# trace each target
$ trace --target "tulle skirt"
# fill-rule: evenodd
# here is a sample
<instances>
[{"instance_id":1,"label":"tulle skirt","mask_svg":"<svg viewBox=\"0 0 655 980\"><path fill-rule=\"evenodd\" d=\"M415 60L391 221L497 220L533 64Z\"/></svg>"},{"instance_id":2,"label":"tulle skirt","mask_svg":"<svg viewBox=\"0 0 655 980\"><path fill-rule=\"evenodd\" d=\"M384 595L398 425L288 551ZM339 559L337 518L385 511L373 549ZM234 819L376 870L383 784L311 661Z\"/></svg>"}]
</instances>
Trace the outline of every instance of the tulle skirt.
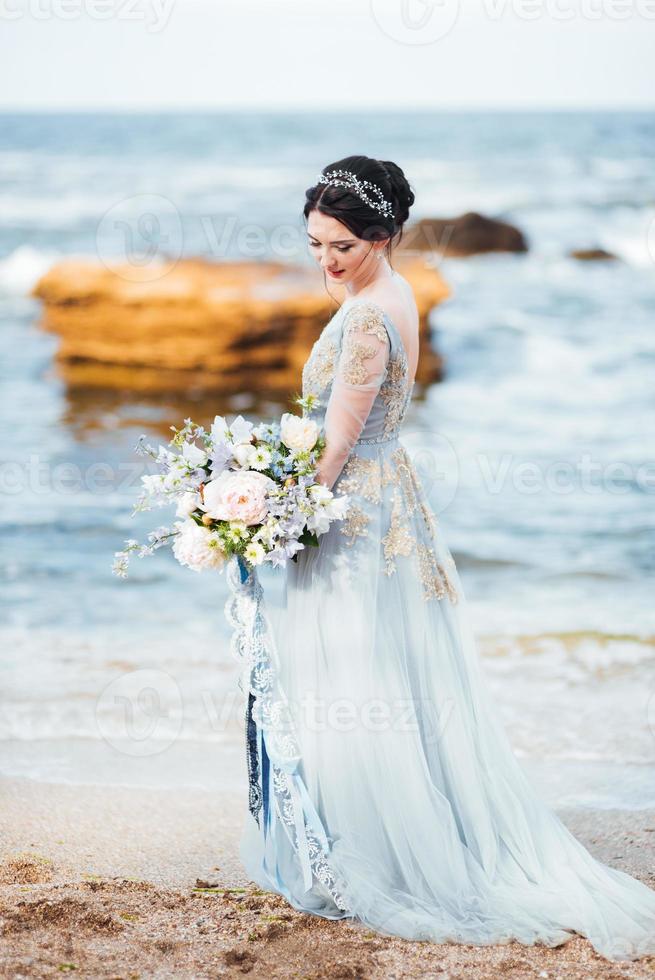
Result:
<instances>
[{"instance_id":1,"label":"tulle skirt","mask_svg":"<svg viewBox=\"0 0 655 980\"><path fill-rule=\"evenodd\" d=\"M240 847L242 864L254 882L285 897L295 908L331 919L352 918L381 933L410 939L483 945L507 943L562 945L579 932L608 960L628 960L655 953L655 892L639 881L594 859L537 795L516 758L489 697L470 626L460 579L429 500L402 442L398 438L358 446L333 489L351 494L352 510L346 522L335 522L316 548L307 547L287 567L282 608L267 614L257 575L232 567L232 615L250 703L247 735L251 795Z\"/></svg>"}]
</instances>

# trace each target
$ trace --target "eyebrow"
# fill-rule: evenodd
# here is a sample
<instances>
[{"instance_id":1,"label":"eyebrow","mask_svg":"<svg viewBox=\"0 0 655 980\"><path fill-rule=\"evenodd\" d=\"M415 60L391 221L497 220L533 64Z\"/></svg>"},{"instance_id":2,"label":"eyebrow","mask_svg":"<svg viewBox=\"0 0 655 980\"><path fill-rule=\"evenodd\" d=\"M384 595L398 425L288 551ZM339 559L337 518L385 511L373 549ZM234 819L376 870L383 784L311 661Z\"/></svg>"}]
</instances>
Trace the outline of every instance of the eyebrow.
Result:
<instances>
[{"instance_id":1,"label":"eyebrow","mask_svg":"<svg viewBox=\"0 0 655 980\"><path fill-rule=\"evenodd\" d=\"M354 239L348 239L334 240L328 244L341 244L350 243L356 240ZM308 233L308 236L316 241L320 241L310 233Z\"/></svg>"}]
</instances>

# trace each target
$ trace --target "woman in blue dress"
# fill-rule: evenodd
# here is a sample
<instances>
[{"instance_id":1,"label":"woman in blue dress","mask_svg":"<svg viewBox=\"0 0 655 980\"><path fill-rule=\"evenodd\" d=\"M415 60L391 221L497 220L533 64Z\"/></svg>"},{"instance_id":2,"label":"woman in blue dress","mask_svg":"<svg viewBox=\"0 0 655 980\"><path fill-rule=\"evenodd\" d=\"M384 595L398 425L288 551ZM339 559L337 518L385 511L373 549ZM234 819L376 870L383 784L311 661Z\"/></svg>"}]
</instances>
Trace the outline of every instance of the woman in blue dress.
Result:
<instances>
[{"instance_id":1,"label":"woman in blue dress","mask_svg":"<svg viewBox=\"0 0 655 980\"><path fill-rule=\"evenodd\" d=\"M322 484L351 498L349 514L287 564L283 605L273 625L260 603L247 602L260 587L253 577L234 583L233 618L252 660L248 720L250 804L241 842L241 861L254 882L283 896L297 909L332 919L351 918L381 933L417 940L484 945L511 942L558 946L580 933L608 960L632 959L655 953L655 892L639 881L594 859L536 794L518 762L487 693L456 567L401 435L418 362L418 315L411 287L389 264L390 248L399 238L415 197L402 171L396 164L353 155L326 168L308 191L304 210L310 247L330 282L344 283L348 297L323 329L303 369L303 396L313 396L305 413L325 428L326 446L319 473Z\"/></svg>"}]
</instances>

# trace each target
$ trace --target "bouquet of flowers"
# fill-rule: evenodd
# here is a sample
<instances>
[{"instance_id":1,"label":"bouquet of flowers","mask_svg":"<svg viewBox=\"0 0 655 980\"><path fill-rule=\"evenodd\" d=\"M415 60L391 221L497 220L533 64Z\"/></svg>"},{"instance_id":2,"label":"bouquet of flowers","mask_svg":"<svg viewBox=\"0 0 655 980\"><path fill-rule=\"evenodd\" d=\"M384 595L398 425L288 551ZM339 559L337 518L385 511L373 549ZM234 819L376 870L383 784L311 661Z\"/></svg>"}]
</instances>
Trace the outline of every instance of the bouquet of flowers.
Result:
<instances>
[{"instance_id":1,"label":"bouquet of flowers","mask_svg":"<svg viewBox=\"0 0 655 980\"><path fill-rule=\"evenodd\" d=\"M279 422L253 424L239 415L230 422L217 414L209 431L187 418L181 430L171 425L174 435L167 447L153 448L141 435L135 451L153 458L161 472L142 476L143 487L132 514L168 504L176 505L176 520L171 527L160 526L148 534L148 545L128 538L123 549L115 553L112 571L125 579L132 553L142 558L169 543L178 562L196 571L222 568L229 557L238 556L249 569L269 561L274 567L296 559L297 552L307 546L318 546L318 537L327 531L332 521L345 518L350 498L345 494L337 496L316 480L317 465L326 442L315 421L285 412ZM311 396L294 399L303 409L311 409Z\"/></svg>"}]
</instances>

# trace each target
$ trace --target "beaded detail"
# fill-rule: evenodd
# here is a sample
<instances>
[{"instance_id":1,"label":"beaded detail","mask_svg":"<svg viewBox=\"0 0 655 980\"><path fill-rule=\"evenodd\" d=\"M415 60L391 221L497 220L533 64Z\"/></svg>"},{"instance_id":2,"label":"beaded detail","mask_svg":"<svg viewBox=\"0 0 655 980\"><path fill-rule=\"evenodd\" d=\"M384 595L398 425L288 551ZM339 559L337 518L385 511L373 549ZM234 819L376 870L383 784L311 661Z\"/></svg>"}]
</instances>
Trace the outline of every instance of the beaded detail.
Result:
<instances>
[{"instance_id":1,"label":"beaded detail","mask_svg":"<svg viewBox=\"0 0 655 980\"><path fill-rule=\"evenodd\" d=\"M399 484L402 491L407 513L411 515L415 512L418 506L418 492L420 488L419 482L408 454L403 446L398 446L391 455L391 459L396 467L396 480Z\"/></svg>"},{"instance_id":2,"label":"beaded detail","mask_svg":"<svg viewBox=\"0 0 655 980\"><path fill-rule=\"evenodd\" d=\"M354 332L374 334L383 344L388 344L389 340L384 321L384 315L381 309L375 303L364 302L356 305L346 312L344 324L344 338Z\"/></svg>"},{"instance_id":3,"label":"beaded detail","mask_svg":"<svg viewBox=\"0 0 655 980\"><path fill-rule=\"evenodd\" d=\"M371 373L364 362L377 356L378 348L361 340L363 334L374 335L388 350L391 346L384 322L384 318L381 310L373 304L365 303L356 306L347 312L344 320L341 370L345 381L354 385L362 385L366 383Z\"/></svg>"},{"instance_id":4,"label":"beaded detail","mask_svg":"<svg viewBox=\"0 0 655 980\"><path fill-rule=\"evenodd\" d=\"M350 339L343 346L343 360L341 368L343 379L350 384L357 385L365 384L370 373L367 369L364 362L375 357L377 352L370 345Z\"/></svg>"},{"instance_id":5,"label":"beaded detail","mask_svg":"<svg viewBox=\"0 0 655 980\"><path fill-rule=\"evenodd\" d=\"M348 537L347 544L351 546L355 543L355 538L368 535L368 525L371 519L369 515L354 503L350 503L346 517L341 523L340 532Z\"/></svg>"},{"instance_id":6,"label":"beaded detail","mask_svg":"<svg viewBox=\"0 0 655 980\"><path fill-rule=\"evenodd\" d=\"M398 433L396 433L389 435L382 434L374 437L363 437L358 439L356 444L366 445L367 444L377 444L390 442L398 439Z\"/></svg>"},{"instance_id":7,"label":"beaded detail","mask_svg":"<svg viewBox=\"0 0 655 980\"><path fill-rule=\"evenodd\" d=\"M384 421L384 433L388 434L398 428L403 418L408 400L409 393L407 383L408 364L404 349L399 348L389 360L387 368L387 376L380 389L380 395L386 406L386 411Z\"/></svg>"},{"instance_id":8,"label":"beaded detail","mask_svg":"<svg viewBox=\"0 0 655 980\"><path fill-rule=\"evenodd\" d=\"M457 591L449 579L443 564L439 563L433 549L423 544L419 544L418 548L419 570L423 589L424 599L428 600L434 598L441 599L447 596L454 605L458 599Z\"/></svg>"},{"instance_id":9,"label":"beaded detail","mask_svg":"<svg viewBox=\"0 0 655 980\"><path fill-rule=\"evenodd\" d=\"M380 462L375 458L369 460L352 452L343 468L339 478L339 491L345 493L356 493L373 503L380 503L382 498L382 476Z\"/></svg>"},{"instance_id":10,"label":"beaded detail","mask_svg":"<svg viewBox=\"0 0 655 980\"><path fill-rule=\"evenodd\" d=\"M393 494L392 514L389 528L382 541L385 563L384 573L389 576L396 571L394 558L399 555L407 557L412 553L416 546L416 540L405 521L401 517L402 511L401 498L397 488L395 488Z\"/></svg>"},{"instance_id":11,"label":"beaded detail","mask_svg":"<svg viewBox=\"0 0 655 980\"><path fill-rule=\"evenodd\" d=\"M302 389L304 398L309 394L317 395L321 394L334 378L339 348L326 333L322 333L313 346L309 357L303 368L302 375Z\"/></svg>"}]
</instances>

